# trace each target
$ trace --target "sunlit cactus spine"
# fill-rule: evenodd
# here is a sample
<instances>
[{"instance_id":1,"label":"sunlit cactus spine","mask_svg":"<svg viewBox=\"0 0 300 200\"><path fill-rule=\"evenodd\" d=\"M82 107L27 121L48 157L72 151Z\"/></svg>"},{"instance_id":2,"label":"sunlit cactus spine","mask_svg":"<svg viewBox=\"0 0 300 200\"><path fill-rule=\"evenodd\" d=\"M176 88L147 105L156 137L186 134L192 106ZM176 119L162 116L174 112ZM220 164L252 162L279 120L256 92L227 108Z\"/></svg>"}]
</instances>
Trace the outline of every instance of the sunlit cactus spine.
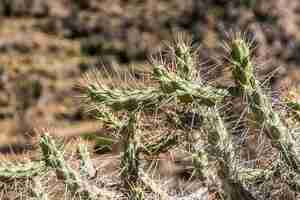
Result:
<instances>
[{"instance_id":1,"label":"sunlit cactus spine","mask_svg":"<svg viewBox=\"0 0 300 200\"><path fill-rule=\"evenodd\" d=\"M230 55L229 55L232 66L232 71L233 77L239 90L240 95L246 98L249 105L250 109L254 115L255 119L260 126L266 131L267 135L271 140L273 146L277 148L280 152L285 163L294 170L298 173L300 173L300 160L299 154L296 149L296 145L294 140L288 128L284 124L280 118L279 114L273 109L271 99L266 95L261 87L261 83L257 80L254 74L254 67L251 61L251 48L249 43L239 36L232 39L228 44L229 50Z\"/></svg>"}]
</instances>

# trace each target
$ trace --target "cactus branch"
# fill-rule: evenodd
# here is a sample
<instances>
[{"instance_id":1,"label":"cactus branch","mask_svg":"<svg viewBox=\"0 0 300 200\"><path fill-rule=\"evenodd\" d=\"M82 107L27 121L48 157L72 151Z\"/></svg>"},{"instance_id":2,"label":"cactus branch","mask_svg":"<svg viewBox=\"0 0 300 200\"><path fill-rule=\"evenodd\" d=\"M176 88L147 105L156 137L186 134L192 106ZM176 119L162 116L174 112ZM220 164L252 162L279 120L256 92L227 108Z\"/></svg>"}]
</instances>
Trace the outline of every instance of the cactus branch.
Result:
<instances>
[{"instance_id":1,"label":"cactus branch","mask_svg":"<svg viewBox=\"0 0 300 200\"><path fill-rule=\"evenodd\" d=\"M130 194L130 195L134 200L138 196L140 197L139 193L141 192L135 188L139 188L139 149L139 136L137 132L137 114L138 113L134 112L130 114L128 122L122 128L120 132L123 138L124 151L122 156L121 165L122 169L121 176L125 187L129 190Z\"/></svg>"},{"instance_id":2,"label":"cactus branch","mask_svg":"<svg viewBox=\"0 0 300 200\"><path fill-rule=\"evenodd\" d=\"M176 72L178 76L185 80L191 81L195 76L197 74L196 67L197 61L196 63L196 58L197 50L193 48L192 49L191 43L192 43L190 39L186 36L182 35L180 36L178 36L178 37L174 44L170 48L172 52L175 59L176 67Z\"/></svg>"},{"instance_id":3,"label":"cactus branch","mask_svg":"<svg viewBox=\"0 0 300 200\"><path fill-rule=\"evenodd\" d=\"M106 87L95 84L90 84L89 86L85 87L86 91L85 93L88 100L94 103L98 106L104 105L110 108L114 111L119 111L123 110L130 111L134 110L138 107L151 107L159 104L163 94L158 90L150 88L141 90L133 90L135 89L130 90L110 89Z\"/></svg>"},{"instance_id":4,"label":"cactus branch","mask_svg":"<svg viewBox=\"0 0 300 200\"><path fill-rule=\"evenodd\" d=\"M45 165L45 163L41 161L30 161L32 162L22 163L17 163L19 164L12 163L8 163L2 162L1 166L0 167L0 179L13 179L24 178L28 178L39 175L41 173L46 170Z\"/></svg>"},{"instance_id":5,"label":"cactus branch","mask_svg":"<svg viewBox=\"0 0 300 200\"><path fill-rule=\"evenodd\" d=\"M200 104L208 106L213 106L222 101L225 96L229 95L228 91L221 89L217 89L213 87L209 86L200 86L200 84L194 83L181 78L174 73L168 72L164 66L160 65L156 65L154 68L153 76L159 81L160 85L160 89L166 94L173 95L182 103L191 103L196 100Z\"/></svg>"},{"instance_id":6,"label":"cactus branch","mask_svg":"<svg viewBox=\"0 0 300 200\"><path fill-rule=\"evenodd\" d=\"M80 167L80 174L82 177L91 178L95 177L97 172L91 161L90 156L88 151L87 146L81 143L79 145L79 149Z\"/></svg>"},{"instance_id":7,"label":"cactus branch","mask_svg":"<svg viewBox=\"0 0 300 200\"><path fill-rule=\"evenodd\" d=\"M89 200L96 199L98 194L100 194L100 191L96 188L92 187L85 181L81 179L78 173L71 168L69 166L66 162L63 155L62 151L60 151L53 139L52 139L48 133L46 133L41 137L40 141L40 145L43 155L44 160L47 166L56 170L56 173L57 177L63 179L64 182L67 186L70 191L73 195L78 194L83 199Z\"/></svg>"},{"instance_id":8,"label":"cactus branch","mask_svg":"<svg viewBox=\"0 0 300 200\"><path fill-rule=\"evenodd\" d=\"M273 147L277 148L280 152L282 156L285 163L298 173L300 173L300 161L299 152L297 152L295 143L287 127L283 123L280 118L279 114L273 110L271 101L263 91L258 80L255 78L253 65L251 62L251 51L249 45L243 39L239 38L234 38L230 43L230 49L231 47L230 55L232 66L232 73L236 83L240 90L240 94L246 96L251 110L254 115L257 122L265 128L267 135L271 140Z\"/></svg>"},{"instance_id":9,"label":"cactus branch","mask_svg":"<svg viewBox=\"0 0 300 200\"><path fill-rule=\"evenodd\" d=\"M253 198L251 194L243 187L243 183L245 183L246 179L239 179L239 176L235 175L240 173L236 171L237 162L233 145L230 133L228 132L222 119L217 109L218 108L208 108L204 114L207 120L208 128L207 130L209 135L209 143L212 148L211 154L215 156L219 164L219 168L218 173L222 182L222 188L224 192L223 194L225 199L230 200L235 200Z\"/></svg>"}]
</instances>

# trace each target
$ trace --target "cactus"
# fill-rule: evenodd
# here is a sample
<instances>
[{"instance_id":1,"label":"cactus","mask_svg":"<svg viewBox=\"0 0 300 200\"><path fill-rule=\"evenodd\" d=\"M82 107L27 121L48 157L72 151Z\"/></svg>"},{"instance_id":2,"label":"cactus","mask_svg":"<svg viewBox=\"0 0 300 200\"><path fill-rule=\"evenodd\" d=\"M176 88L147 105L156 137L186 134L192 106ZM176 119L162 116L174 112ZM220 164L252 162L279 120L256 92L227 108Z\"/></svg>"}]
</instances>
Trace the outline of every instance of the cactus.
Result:
<instances>
[{"instance_id":1,"label":"cactus","mask_svg":"<svg viewBox=\"0 0 300 200\"><path fill-rule=\"evenodd\" d=\"M106 126L107 126L113 129L113 130L117 130L121 128L122 126L122 124L112 113L105 110L97 110L96 114L95 114L96 119L102 121L105 125Z\"/></svg>"},{"instance_id":2,"label":"cactus","mask_svg":"<svg viewBox=\"0 0 300 200\"><path fill-rule=\"evenodd\" d=\"M91 83L89 86L85 87L86 91L85 93L90 102L94 102L98 106L106 105L114 111L127 110L133 110L139 107L151 107L157 105L162 97L162 93L158 90L150 88L143 90L138 90L130 89L126 90L114 89L110 89L105 86Z\"/></svg>"},{"instance_id":3,"label":"cactus","mask_svg":"<svg viewBox=\"0 0 300 200\"><path fill-rule=\"evenodd\" d=\"M91 178L95 177L97 172L93 165L93 163L91 161L90 156L88 151L87 146L82 143L80 143L79 146L79 150L80 168L80 175L83 177Z\"/></svg>"},{"instance_id":4,"label":"cactus","mask_svg":"<svg viewBox=\"0 0 300 200\"><path fill-rule=\"evenodd\" d=\"M166 152L171 148L177 144L179 143L179 136L176 134L168 134L168 135L161 138L158 141L154 142L150 142L144 145L144 147L140 150L144 153L148 155L157 155L157 154Z\"/></svg>"},{"instance_id":5,"label":"cactus","mask_svg":"<svg viewBox=\"0 0 300 200\"><path fill-rule=\"evenodd\" d=\"M175 62L176 72L182 79L189 81L191 81L196 77L197 73L196 67L197 63L196 57L197 53L197 49L191 47L192 41L189 37L183 34L177 37L174 42L169 48L171 52L171 57L174 58Z\"/></svg>"},{"instance_id":6,"label":"cactus","mask_svg":"<svg viewBox=\"0 0 300 200\"><path fill-rule=\"evenodd\" d=\"M13 179L28 178L39 175L39 174L44 173L46 169L45 167L45 163L41 161L29 161L31 162L23 163L18 163L2 162L0 168L0 179Z\"/></svg>"},{"instance_id":7,"label":"cactus","mask_svg":"<svg viewBox=\"0 0 300 200\"><path fill-rule=\"evenodd\" d=\"M184 47L184 53L178 49L177 56L175 53L176 63L180 63L178 71L173 72L167 71L162 65L156 65L154 68L154 76L159 80L161 89L166 93L172 93L182 103L186 104L193 102L197 104L202 115L207 119L209 143L213 146L214 151L211 155L210 152L204 152L199 149L200 146L197 141L189 141L193 143L193 162L197 173L206 178L209 176L207 165L208 167L207 158L213 155L217 157L220 167L219 173L223 183L223 188L225 197L223 198L232 200L245 199L242 194L246 194L246 190L243 188L242 179L235 179L235 174L234 170L237 164L236 162L234 150L230 135L227 130L216 106L221 103L224 97L229 95L227 91L215 88L204 84L202 80L197 76L198 85L192 82L195 77L196 71L194 62L192 62L193 58L188 58L191 54L188 46L180 44L180 47ZM249 193L248 196L252 196Z\"/></svg>"},{"instance_id":8,"label":"cactus","mask_svg":"<svg viewBox=\"0 0 300 200\"><path fill-rule=\"evenodd\" d=\"M252 52L249 44L238 36L228 43L229 56L232 68L232 73L236 86L228 89L210 85L198 76L196 58L197 50L191 47L191 42L178 39L174 45L169 48L171 52L171 58L161 63L153 63L152 81L151 87L144 86L137 88L111 88L99 80L95 83L89 82L83 87L86 103L91 105L90 109L98 120L102 121L105 129L115 138L109 139L96 135L89 135L84 137L94 141L99 146L110 146L119 141L123 148L116 157L120 157L121 181L119 186L124 186L124 190L120 190L123 196L127 194L129 199L148 199L147 193L149 189L162 199L188 199L194 194L186 197L178 198L167 193L168 191L148 175L145 171L150 159L159 157L170 150L177 148L188 152L188 159L188 165L192 165L193 173L190 179L194 178L206 186L217 185L217 192L222 199L231 200L246 199L257 199L257 194L252 194L260 189L260 184L275 179L283 179L288 186L299 193L299 157L294 139L289 130L273 107L272 100L264 92L254 74L255 70L251 60ZM46 200L50 198L39 177L43 175L48 175L45 170L54 170L57 180L67 186L68 193L81 199L120 199L122 196L115 196L111 193L94 185L93 181L97 182L99 178L87 146L80 142L78 147L79 169L72 166L72 162L65 159L64 151L49 134L45 133L40 137L41 160L18 164L2 163L0 167L0 179L5 182L24 179L32 181L32 188L27 188L34 199ZM226 119L230 117L222 108L232 98L246 97L251 113L254 117L254 121L266 132L274 147L278 149L282 156L284 162L279 161L279 167L272 163L272 168L247 168L241 165L237 152L239 143L233 140L232 130L228 127ZM191 113L197 115L201 122L195 126L184 113ZM296 112L298 104L294 99L286 99L285 103ZM179 173L183 170L192 169L186 166L182 169L178 169ZM248 186L255 186L255 192L251 191ZM287 165L279 170L282 163ZM153 121L154 115L159 123ZM156 130L152 131L153 126Z\"/></svg>"},{"instance_id":9,"label":"cactus","mask_svg":"<svg viewBox=\"0 0 300 200\"><path fill-rule=\"evenodd\" d=\"M57 147L57 145L48 133L46 133L41 137L40 142L40 146L43 154L43 158L47 166L56 170L57 177L59 178L61 177L68 188L72 194L72 195L79 194L79 196L83 199L91 200L92 199L96 199L98 194L100 194L100 191L98 191L93 187L90 186L86 181L82 180L78 173L71 168L66 162L63 155L62 151Z\"/></svg>"},{"instance_id":10,"label":"cactus","mask_svg":"<svg viewBox=\"0 0 300 200\"><path fill-rule=\"evenodd\" d=\"M250 45L244 40L239 36L230 41L229 45L230 49L230 57L232 65L232 71L233 77L239 90L240 94L246 96L251 110L258 124L266 131L267 135L271 140L273 146L279 150L285 163L298 173L300 173L300 160L299 153L296 149L296 145L293 138L288 129L284 124L280 118L279 114L273 109L271 100L267 96L264 92L254 74L254 67L251 61L251 52Z\"/></svg>"},{"instance_id":11,"label":"cactus","mask_svg":"<svg viewBox=\"0 0 300 200\"><path fill-rule=\"evenodd\" d=\"M137 122L137 118L136 113L132 113L131 115L130 113L129 119L126 125L125 124L122 128L120 132L123 137L124 152L123 153L121 163L121 169L122 167L121 176L122 177L125 187L129 190L131 197L131 199L142 199L142 196L140 194L139 185L139 149L138 151L139 146L139 142L137 130L138 130L136 126Z\"/></svg>"},{"instance_id":12,"label":"cactus","mask_svg":"<svg viewBox=\"0 0 300 200\"><path fill-rule=\"evenodd\" d=\"M192 82L181 78L176 74L168 71L166 69L163 65L155 65L153 70L153 74L154 78L158 80L160 84L160 90L166 94L176 96L179 102L187 104L187 103L191 103L195 100L201 104L209 106L213 106L222 101L225 97L229 95L228 91L221 89L217 89L213 87L209 86L202 86L197 83Z\"/></svg>"},{"instance_id":13,"label":"cactus","mask_svg":"<svg viewBox=\"0 0 300 200\"><path fill-rule=\"evenodd\" d=\"M167 200L171 199L169 195L158 185L144 172L141 169L140 173L141 181L147 186L155 193L158 195L159 199L163 200Z\"/></svg>"},{"instance_id":14,"label":"cactus","mask_svg":"<svg viewBox=\"0 0 300 200\"><path fill-rule=\"evenodd\" d=\"M237 179L239 178L236 174L237 163L235 151L232 141L231 136L228 132L222 119L217 109L215 108L209 108L206 113L206 117L209 126L208 130L209 138L209 142L213 149L212 151L212 155L215 155L217 159L219 164L219 168L218 173L222 181L222 186L224 199L231 200L235 200L253 198L251 194L243 187L244 182L245 184L245 179Z\"/></svg>"}]
</instances>

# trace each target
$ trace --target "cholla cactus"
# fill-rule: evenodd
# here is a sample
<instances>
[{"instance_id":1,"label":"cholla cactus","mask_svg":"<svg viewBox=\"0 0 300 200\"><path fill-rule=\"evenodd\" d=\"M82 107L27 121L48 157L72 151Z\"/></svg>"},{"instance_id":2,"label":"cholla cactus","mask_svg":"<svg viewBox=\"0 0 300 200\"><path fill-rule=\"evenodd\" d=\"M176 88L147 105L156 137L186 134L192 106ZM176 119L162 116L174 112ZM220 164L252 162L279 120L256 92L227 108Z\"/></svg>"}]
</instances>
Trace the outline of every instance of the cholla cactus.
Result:
<instances>
[{"instance_id":1,"label":"cholla cactus","mask_svg":"<svg viewBox=\"0 0 300 200\"><path fill-rule=\"evenodd\" d=\"M81 179L80 175L75 171L67 164L65 160L62 152L57 146L57 145L47 132L41 137L40 142L40 146L43 154L43 158L47 166L56 170L57 177L63 179L63 180L70 191L73 195L78 194L79 194L82 199L88 199L86 200L96 199L98 194L101 192L96 190L96 188L89 185L85 180Z\"/></svg>"},{"instance_id":2,"label":"cholla cactus","mask_svg":"<svg viewBox=\"0 0 300 200\"><path fill-rule=\"evenodd\" d=\"M163 63L154 64L152 76L156 82L151 87L131 88L111 88L100 82L87 84L84 88L85 95L88 103L92 104L92 110L96 111L98 119L105 123L106 127L110 127L122 142L123 148L121 155L121 177L123 184L129 193L131 199L146 199L144 186L152 188L155 193L164 193L156 188L155 184L147 184L142 175L143 171L140 163L142 155L153 156L165 152L175 146L187 146L181 144L189 143L190 147L193 167L201 181L205 180L209 186L209 181L217 176L221 183L222 197L227 200L250 199L255 199L245 186L246 185L268 180L276 171L272 169L251 169L240 166L236 153L235 144L232 139L231 130L227 130L226 123L223 119L224 113L218 110L226 101L225 97L234 95L228 90L212 86L201 80L197 73L195 53L188 42L181 41L171 48L175 70L171 70ZM272 102L264 92L254 74L254 70L251 60L251 50L246 41L236 37L229 45L230 56L232 63L232 74L237 86L236 90L238 95L247 97L249 106L255 117L256 122L262 124L273 144L281 153L285 161L295 172L299 173L299 157L295 147L295 143L288 130L272 107ZM56 170L57 176L61 178L68 187L73 195L77 193L84 199L95 199L100 193L93 190L87 179L96 176L95 169L90 161L86 146L80 145L80 173L72 169L64 159L63 154L48 134L42 136L40 144L42 151L45 165ZM184 126L175 126L179 131L172 135L168 134L154 142L140 139L143 135L138 126L143 120L140 114L153 114L152 110L163 110L162 104L169 105L178 103L184 108L196 110L204 119L198 130L189 130ZM125 122L119 119L120 114L125 114ZM188 140L183 139L182 134L191 135ZM207 133L208 138L200 138L203 133ZM218 164L211 168L211 160ZM168 194L160 195L169 198Z\"/></svg>"},{"instance_id":3,"label":"cholla cactus","mask_svg":"<svg viewBox=\"0 0 300 200\"><path fill-rule=\"evenodd\" d=\"M95 84L91 84L85 87L86 91L86 96L90 101L95 103L96 106L106 106L110 108L114 111L128 110L132 111L139 107L150 107L155 106L159 103L162 98L162 93L158 90L152 88L141 90L129 89L125 90L117 89L111 89L103 85Z\"/></svg>"},{"instance_id":4,"label":"cholla cactus","mask_svg":"<svg viewBox=\"0 0 300 200\"><path fill-rule=\"evenodd\" d=\"M96 113L96 119L101 121L104 122L105 126L106 126L114 130L119 130L122 126L122 124L119 119L110 112L106 110L102 109L98 109Z\"/></svg>"},{"instance_id":5,"label":"cholla cactus","mask_svg":"<svg viewBox=\"0 0 300 200\"><path fill-rule=\"evenodd\" d=\"M215 108L208 108L204 114L208 122L208 129L207 129L209 136L209 142L212 147L212 155L216 156L218 161L219 165L218 173L222 181L223 198L229 200L235 200L253 198L251 194L243 186L247 183L247 179L243 179L238 175L242 172L237 170L238 166L237 160L234 147L232 142L231 135L228 131L217 109ZM251 174L256 177L261 174L256 174L254 169Z\"/></svg>"},{"instance_id":6,"label":"cholla cactus","mask_svg":"<svg viewBox=\"0 0 300 200\"><path fill-rule=\"evenodd\" d=\"M175 96L181 103L192 103L194 100L201 104L208 106L213 106L222 101L225 96L229 95L228 91L221 89L217 89L213 87L209 86L202 86L196 83L180 78L176 73L168 72L165 67L166 66L160 65L156 65L154 68L154 72L153 74L154 78L158 80L160 84L160 90L166 94Z\"/></svg>"},{"instance_id":7,"label":"cholla cactus","mask_svg":"<svg viewBox=\"0 0 300 200\"><path fill-rule=\"evenodd\" d=\"M278 113L276 113L272 107L272 102L263 91L258 80L255 78L253 65L251 61L251 52L250 45L244 40L240 37L236 37L229 43L230 51L230 56L232 64L232 73L234 78L237 85L240 90L240 94L246 96L251 110L254 115L256 120L267 132L267 136L271 139L272 145L278 149L282 155L283 159L291 168L300 173L300 160L299 154L296 149L294 140L289 131L287 127L282 122Z\"/></svg>"},{"instance_id":8,"label":"cholla cactus","mask_svg":"<svg viewBox=\"0 0 300 200\"><path fill-rule=\"evenodd\" d=\"M41 161L29 161L31 162L23 163L18 163L2 162L0 168L0 179L11 179L28 178L33 177L45 172L46 168L45 167L45 163Z\"/></svg>"},{"instance_id":9,"label":"cholla cactus","mask_svg":"<svg viewBox=\"0 0 300 200\"><path fill-rule=\"evenodd\" d=\"M88 151L87 146L82 143L80 143L78 151L79 150L80 168L80 174L82 177L91 178L95 177L97 172L91 161L90 156Z\"/></svg>"},{"instance_id":10,"label":"cholla cactus","mask_svg":"<svg viewBox=\"0 0 300 200\"><path fill-rule=\"evenodd\" d=\"M177 39L175 40L174 44L170 45L171 57L174 58L175 62L174 66L176 67L175 72L183 79L191 81L194 80L197 75L196 64L197 66L197 49L191 47L192 45L192 40L187 36L183 34L179 35Z\"/></svg>"},{"instance_id":11,"label":"cholla cactus","mask_svg":"<svg viewBox=\"0 0 300 200\"><path fill-rule=\"evenodd\" d=\"M201 176L206 178L209 176L208 167L208 157L215 156L219 162L220 168L217 173L221 176L224 195L224 199L233 200L244 199L243 194L247 193L243 186L243 179L237 179L235 170L237 166L237 163L234 149L230 133L228 132L216 106L222 102L224 97L228 96L229 94L226 90L218 89L204 84L198 76L195 76L196 72L196 67L192 57L191 48L183 43L176 46L178 48L175 52L176 63L180 63L178 71L173 72L169 71L162 65L156 65L154 68L154 77L159 80L160 86L162 91L168 94L171 94L178 99L180 103L186 104L193 103L197 104L200 112L205 118L207 122L207 127L209 142L213 149L213 152L206 152L202 151L198 143L199 137L194 141L189 141L193 143L193 162L196 170ZM194 81L196 77L198 82ZM252 196L249 193L248 196Z\"/></svg>"},{"instance_id":12,"label":"cholla cactus","mask_svg":"<svg viewBox=\"0 0 300 200\"><path fill-rule=\"evenodd\" d=\"M168 135L161 138L156 142L155 143L151 142L144 145L144 147L140 150L144 153L148 155L158 155L158 154L166 152L171 148L179 143L179 135L172 133L174 134L168 134Z\"/></svg>"},{"instance_id":13,"label":"cholla cactus","mask_svg":"<svg viewBox=\"0 0 300 200\"><path fill-rule=\"evenodd\" d=\"M290 107L290 110L294 111L297 116L298 120L299 120L300 114L300 90L296 88L292 88L287 92L287 96L283 99L284 103L288 106L289 109Z\"/></svg>"},{"instance_id":14,"label":"cholla cactus","mask_svg":"<svg viewBox=\"0 0 300 200\"><path fill-rule=\"evenodd\" d=\"M142 198L138 193L136 193L140 191L135 189L140 187L138 185L139 171L139 147L138 130L136 126L137 124L137 119L136 113L132 113L129 118L128 122L123 128L122 126L121 132L120 132L123 137L124 152L123 152L121 164L121 170L122 170L121 174L125 187L130 191L132 200L133 199L140 199Z\"/></svg>"}]
</instances>

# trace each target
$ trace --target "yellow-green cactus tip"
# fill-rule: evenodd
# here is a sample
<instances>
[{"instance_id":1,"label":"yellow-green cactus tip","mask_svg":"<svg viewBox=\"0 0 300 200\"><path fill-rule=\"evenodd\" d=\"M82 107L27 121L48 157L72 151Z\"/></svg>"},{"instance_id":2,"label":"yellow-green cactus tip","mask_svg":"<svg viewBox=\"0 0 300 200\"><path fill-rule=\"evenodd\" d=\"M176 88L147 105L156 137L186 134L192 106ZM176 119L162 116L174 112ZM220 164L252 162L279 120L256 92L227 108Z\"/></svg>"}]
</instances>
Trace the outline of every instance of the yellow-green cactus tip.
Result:
<instances>
[{"instance_id":1,"label":"yellow-green cactus tip","mask_svg":"<svg viewBox=\"0 0 300 200\"><path fill-rule=\"evenodd\" d=\"M239 38L234 40L231 42L231 55L232 59L236 62L241 63L250 56L250 49L248 44L243 39Z\"/></svg>"}]
</instances>

